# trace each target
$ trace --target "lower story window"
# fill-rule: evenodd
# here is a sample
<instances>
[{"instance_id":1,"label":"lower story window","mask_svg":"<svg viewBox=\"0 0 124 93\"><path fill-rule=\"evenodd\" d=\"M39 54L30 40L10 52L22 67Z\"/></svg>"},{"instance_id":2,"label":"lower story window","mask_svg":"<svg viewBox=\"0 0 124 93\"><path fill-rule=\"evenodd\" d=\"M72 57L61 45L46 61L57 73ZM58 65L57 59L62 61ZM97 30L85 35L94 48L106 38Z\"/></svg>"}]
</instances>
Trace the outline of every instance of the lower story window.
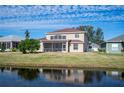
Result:
<instances>
[{"instance_id":1,"label":"lower story window","mask_svg":"<svg viewBox=\"0 0 124 93\"><path fill-rule=\"evenodd\" d=\"M73 48L74 50L78 50L78 44L73 44Z\"/></svg>"},{"instance_id":2,"label":"lower story window","mask_svg":"<svg viewBox=\"0 0 124 93\"><path fill-rule=\"evenodd\" d=\"M64 43L63 47L63 51L66 51L66 45Z\"/></svg>"}]
</instances>

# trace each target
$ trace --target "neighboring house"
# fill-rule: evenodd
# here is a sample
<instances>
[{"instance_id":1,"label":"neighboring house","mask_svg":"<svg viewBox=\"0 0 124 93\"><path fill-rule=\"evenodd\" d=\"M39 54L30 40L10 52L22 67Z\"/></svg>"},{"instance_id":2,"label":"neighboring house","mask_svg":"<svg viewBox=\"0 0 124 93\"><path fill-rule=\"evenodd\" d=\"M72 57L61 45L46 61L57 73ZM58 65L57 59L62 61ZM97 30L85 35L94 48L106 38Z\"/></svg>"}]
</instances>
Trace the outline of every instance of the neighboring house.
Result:
<instances>
[{"instance_id":1,"label":"neighboring house","mask_svg":"<svg viewBox=\"0 0 124 93\"><path fill-rule=\"evenodd\" d=\"M98 50L100 47L101 46L95 43L91 43L90 45L89 43L89 51L98 51Z\"/></svg>"},{"instance_id":2,"label":"neighboring house","mask_svg":"<svg viewBox=\"0 0 124 93\"><path fill-rule=\"evenodd\" d=\"M3 47L5 47L3 48L7 51L10 51L10 49L15 48L17 48L20 41L24 39L21 37L16 36L12 35L10 35L8 36L0 37L0 47L1 45L0 50L2 46Z\"/></svg>"},{"instance_id":3,"label":"neighboring house","mask_svg":"<svg viewBox=\"0 0 124 93\"><path fill-rule=\"evenodd\" d=\"M87 51L87 41L86 32L75 29L69 28L68 29L64 29L52 32L50 32L46 34L46 38L44 38L40 39L40 44L41 46L39 51L44 52L55 52L59 51L64 52L83 52Z\"/></svg>"},{"instance_id":4,"label":"neighboring house","mask_svg":"<svg viewBox=\"0 0 124 93\"><path fill-rule=\"evenodd\" d=\"M118 36L107 41L106 44L106 52L109 53L119 53L124 52L124 34L119 36Z\"/></svg>"}]
</instances>

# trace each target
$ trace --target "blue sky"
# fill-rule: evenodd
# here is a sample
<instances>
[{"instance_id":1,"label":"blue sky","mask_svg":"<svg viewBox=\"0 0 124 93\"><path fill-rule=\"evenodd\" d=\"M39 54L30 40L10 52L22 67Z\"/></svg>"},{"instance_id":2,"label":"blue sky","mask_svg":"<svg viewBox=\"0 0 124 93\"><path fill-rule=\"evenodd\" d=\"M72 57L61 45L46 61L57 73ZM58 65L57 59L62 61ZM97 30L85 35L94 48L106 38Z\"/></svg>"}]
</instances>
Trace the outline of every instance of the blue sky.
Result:
<instances>
[{"instance_id":1,"label":"blue sky","mask_svg":"<svg viewBox=\"0 0 124 93\"><path fill-rule=\"evenodd\" d=\"M47 32L65 28L76 27L80 25L91 25L95 27L95 28L99 27L103 29L105 40L109 39L115 36L122 34L124 34L124 6L84 6L86 5L80 6L66 6L68 5L62 6L59 5L55 6L45 6L47 5L41 6L23 6L19 5L15 6L14 5L10 6L5 6L1 5L0 8L0 35L4 35L2 36L9 35L15 35L24 36L24 33L27 28L29 30L31 34L30 34L32 38L40 38L44 37Z\"/></svg>"}]
</instances>

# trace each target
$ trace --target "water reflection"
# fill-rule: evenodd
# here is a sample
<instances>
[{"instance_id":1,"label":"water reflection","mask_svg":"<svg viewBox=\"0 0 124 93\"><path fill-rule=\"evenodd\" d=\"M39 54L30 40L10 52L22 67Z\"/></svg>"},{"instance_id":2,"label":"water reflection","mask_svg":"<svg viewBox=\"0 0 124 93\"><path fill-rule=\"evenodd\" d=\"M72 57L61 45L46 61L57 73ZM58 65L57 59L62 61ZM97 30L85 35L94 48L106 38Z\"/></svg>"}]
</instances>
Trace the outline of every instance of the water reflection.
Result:
<instances>
[{"instance_id":1,"label":"water reflection","mask_svg":"<svg viewBox=\"0 0 124 93\"><path fill-rule=\"evenodd\" d=\"M109 78L113 80L124 80L124 72L114 71L103 71L91 70L75 69L48 69L44 68L36 69L20 68L8 68L2 67L4 68L0 68L0 76L2 72L3 73L7 72L12 73L12 72L16 73L17 77L20 78L22 79L20 80L34 81L41 82L36 79L40 78L38 79L43 79L43 78L48 81L53 82L62 83L79 84L89 84L96 83L96 84L100 82L104 82L103 79L104 78Z\"/></svg>"},{"instance_id":2,"label":"water reflection","mask_svg":"<svg viewBox=\"0 0 124 93\"><path fill-rule=\"evenodd\" d=\"M112 71L107 71L107 76L108 76L113 79L116 80L124 80L124 72Z\"/></svg>"},{"instance_id":3,"label":"water reflection","mask_svg":"<svg viewBox=\"0 0 124 93\"><path fill-rule=\"evenodd\" d=\"M83 70L69 70L65 69L67 70L61 69L63 70L60 69L56 70L58 69L43 69L43 74L48 80L61 82L72 83L83 83L84 81L84 75Z\"/></svg>"},{"instance_id":4,"label":"water reflection","mask_svg":"<svg viewBox=\"0 0 124 93\"><path fill-rule=\"evenodd\" d=\"M98 82L100 82L103 76L104 74L105 76L105 72L104 71L100 72L102 71L92 71L78 70L70 70L66 69L65 71L65 69L61 70L51 69L53 70L49 69L43 69L43 73L44 75L48 80L61 82L72 83L91 83L95 80Z\"/></svg>"},{"instance_id":5,"label":"water reflection","mask_svg":"<svg viewBox=\"0 0 124 93\"><path fill-rule=\"evenodd\" d=\"M24 79L27 80L31 80L29 81L37 79L39 74L39 70L37 69L18 69L18 76L19 76Z\"/></svg>"}]
</instances>

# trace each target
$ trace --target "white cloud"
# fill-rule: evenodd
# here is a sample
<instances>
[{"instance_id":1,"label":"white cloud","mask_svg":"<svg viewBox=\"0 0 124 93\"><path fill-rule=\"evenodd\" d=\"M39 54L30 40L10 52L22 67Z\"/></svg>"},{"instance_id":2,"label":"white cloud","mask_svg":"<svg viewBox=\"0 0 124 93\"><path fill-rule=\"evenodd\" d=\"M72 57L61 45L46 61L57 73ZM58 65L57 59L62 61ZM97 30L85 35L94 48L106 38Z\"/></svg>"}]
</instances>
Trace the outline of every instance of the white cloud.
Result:
<instances>
[{"instance_id":1,"label":"white cloud","mask_svg":"<svg viewBox=\"0 0 124 93\"><path fill-rule=\"evenodd\" d=\"M124 6L58 6L41 6L37 5L39 6L0 6L0 12L1 10L0 17L0 23L17 22L17 23L21 22L30 21L40 21L44 23L46 22L49 23L53 23L53 24L58 22L63 23L71 20L71 21L75 20L80 21L79 19L81 19L83 21L114 21L120 21L120 20L124 21L124 16L123 18L124 10ZM118 15L117 13L118 11Z\"/></svg>"}]
</instances>

